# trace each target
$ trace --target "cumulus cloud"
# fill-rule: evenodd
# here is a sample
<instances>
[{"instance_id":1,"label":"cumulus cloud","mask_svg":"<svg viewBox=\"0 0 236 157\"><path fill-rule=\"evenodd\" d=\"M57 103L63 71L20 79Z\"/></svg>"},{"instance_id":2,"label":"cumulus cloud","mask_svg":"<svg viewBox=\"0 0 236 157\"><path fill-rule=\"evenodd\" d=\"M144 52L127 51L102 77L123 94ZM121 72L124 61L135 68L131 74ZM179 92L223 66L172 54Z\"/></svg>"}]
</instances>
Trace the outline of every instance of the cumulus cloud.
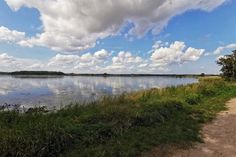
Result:
<instances>
[{"instance_id":1,"label":"cumulus cloud","mask_svg":"<svg viewBox=\"0 0 236 157\"><path fill-rule=\"evenodd\" d=\"M181 64L190 61L195 61L199 59L204 52L206 50L202 49L196 49L191 47L187 47L184 42L177 41L173 43L168 47L158 47L157 49L155 45L153 52L151 56L152 64L154 66L164 66L175 63Z\"/></svg>"},{"instance_id":2,"label":"cumulus cloud","mask_svg":"<svg viewBox=\"0 0 236 157\"><path fill-rule=\"evenodd\" d=\"M139 56L133 56L131 52L121 51L117 54L117 55L112 58L112 64L106 67L106 70L111 71L118 70L120 72L125 71L126 73L129 72L135 72L139 71L140 68L145 67L143 66L140 67L140 65L145 63L146 61Z\"/></svg>"},{"instance_id":3,"label":"cumulus cloud","mask_svg":"<svg viewBox=\"0 0 236 157\"><path fill-rule=\"evenodd\" d=\"M187 11L199 9L205 11L210 11L223 4L226 0L197 0L193 1L187 0L122 0L103 0L102 2L97 0L46 0L42 1L36 0L5 0L12 9L16 11L22 7L36 8L39 12L43 27L42 33L31 38L22 40L19 44L26 46L32 46L36 45L49 47L53 50L67 52L84 50L85 49L95 46L97 40L106 38L106 37L118 34L121 28L128 23L132 23L133 27L128 31L128 35L138 37L143 37L149 30L154 34L158 34L168 23L171 18Z\"/></svg>"},{"instance_id":4,"label":"cumulus cloud","mask_svg":"<svg viewBox=\"0 0 236 157\"><path fill-rule=\"evenodd\" d=\"M25 34L24 32L20 32L15 30L11 30L5 27L1 26L0 29L0 42L6 42L13 43L17 43L25 39Z\"/></svg>"},{"instance_id":5,"label":"cumulus cloud","mask_svg":"<svg viewBox=\"0 0 236 157\"><path fill-rule=\"evenodd\" d=\"M10 56L6 53L0 53L0 63L1 67L0 70L3 71L8 71L23 70L27 68L29 70L38 70L39 66L36 67L36 65L40 63L39 61L27 59L16 58L12 56Z\"/></svg>"},{"instance_id":6,"label":"cumulus cloud","mask_svg":"<svg viewBox=\"0 0 236 157\"><path fill-rule=\"evenodd\" d=\"M70 72L76 71L80 69L86 68L87 71L89 71L96 66L104 64L104 60L106 60L110 55L110 54L107 50L103 49L101 50L96 52L92 54L93 53L86 53L82 55L66 55L58 54L54 57L50 59L48 64L47 65L52 68L53 67L58 69L59 68L65 69L66 70L70 69L72 71Z\"/></svg>"},{"instance_id":7,"label":"cumulus cloud","mask_svg":"<svg viewBox=\"0 0 236 157\"><path fill-rule=\"evenodd\" d=\"M94 70L95 67L104 64L104 62L110 54L109 52L103 49L101 50L96 52L92 54L93 53L86 53L82 55L68 55L58 54L50 59L46 62L45 62L38 60L27 59L19 58L11 56L6 53L0 53L0 62L1 68L0 66L0 71L4 71L33 70L52 70L68 72L80 72L80 70L83 70L87 72L92 72L91 69Z\"/></svg>"},{"instance_id":8,"label":"cumulus cloud","mask_svg":"<svg viewBox=\"0 0 236 157\"><path fill-rule=\"evenodd\" d=\"M148 57L143 57L135 55L128 51L122 51L115 53L111 53L104 49L102 49L93 53L88 52L80 55L58 54L53 57L46 62L38 61L40 60L23 59L17 58L10 56L5 53L0 54L0 65L1 63L0 71L30 70L47 70L68 72L85 73L105 73L103 72L112 73L157 73L168 72L170 64L184 64L182 63L197 61L201 57L204 52L204 49L198 49L186 46L184 42L177 41L171 44L164 43L164 42L159 41L154 44L152 52ZM159 46L156 46L158 42Z\"/></svg>"},{"instance_id":9,"label":"cumulus cloud","mask_svg":"<svg viewBox=\"0 0 236 157\"><path fill-rule=\"evenodd\" d=\"M109 57L109 55L108 51L107 51L104 49L101 50L96 52L94 55L97 59L107 59L105 58Z\"/></svg>"}]
</instances>

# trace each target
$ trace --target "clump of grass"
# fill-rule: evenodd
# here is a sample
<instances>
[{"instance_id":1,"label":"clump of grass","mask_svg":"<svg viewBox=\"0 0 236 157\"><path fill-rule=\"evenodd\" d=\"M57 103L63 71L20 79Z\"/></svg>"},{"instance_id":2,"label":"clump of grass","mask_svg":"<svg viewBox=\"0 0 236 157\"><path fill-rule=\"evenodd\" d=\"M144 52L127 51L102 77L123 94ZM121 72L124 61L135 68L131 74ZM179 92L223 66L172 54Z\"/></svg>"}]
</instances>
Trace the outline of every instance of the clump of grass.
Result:
<instances>
[{"instance_id":1,"label":"clump of grass","mask_svg":"<svg viewBox=\"0 0 236 157\"><path fill-rule=\"evenodd\" d=\"M191 94L187 94L185 100L188 104L193 105L195 105L201 103L202 96L199 94L193 93L189 93Z\"/></svg>"},{"instance_id":2,"label":"clump of grass","mask_svg":"<svg viewBox=\"0 0 236 157\"><path fill-rule=\"evenodd\" d=\"M71 139L72 139L71 135L62 128L59 123L55 122L50 117L50 115L44 115L40 113L21 114L13 111L11 112L4 112L0 114L1 119L0 120L0 126L1 124L0 133L0 153L2 157L15 156L23 157L24 156L28 157L33 156L57 156L71 144Z\"/></svg>"},{"instance_id":3,"label":"clump of grass","mask_svg":"<svg viewBox=\"0 0 236 157\"><path fill-rule=\"evenodd\" d=\"M192 142L201 141L199 134L201 124L210 120L220 111L225 109L224 103L230 98L236 95L236 89L233 82L226 82L218 78L200 79L199 83L184 86L174 87L170 87L163 89L154 89L121 95L116 97L105 97L98 101L85 105L78 104L72 105L53 113L49 113L43 108L32 109L25 113L21 113L14 111L0 112L0 154L4 157L12 156L19 157L55 157L59 156L78 157L116 157L120 156L125 157L136 157L156 146L164 145L168 144L182 146L190 145Z\"/></svg>"}]
</instances>

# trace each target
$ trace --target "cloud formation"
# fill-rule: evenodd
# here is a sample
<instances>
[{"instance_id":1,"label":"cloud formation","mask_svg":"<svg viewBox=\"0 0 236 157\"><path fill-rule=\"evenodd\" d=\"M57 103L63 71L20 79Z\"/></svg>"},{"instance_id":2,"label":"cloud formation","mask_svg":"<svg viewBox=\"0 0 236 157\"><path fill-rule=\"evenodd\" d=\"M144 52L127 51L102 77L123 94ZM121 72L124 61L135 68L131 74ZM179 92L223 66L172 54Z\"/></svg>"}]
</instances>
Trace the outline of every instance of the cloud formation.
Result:
<instances>
[{"instance_id":1,"label":"cloud formation","mask_svg":"<svg viewBox=\"0 0 236 157\"><path fill-rule=\"evenodd\" d=\"M226 0L197 0L193 1L187 0L115 0L103 0L102 2L97 0L46 0L42 1L36 0L5 0L12 9L16 11L23 7L36 8L39 12L43 27L42 33L30 38L25 39L20 42L21 45L26 46L44 46L56 51L67 52L80 51L95 46L97 40L106 38L106 37L119 34L119 32L127 23L131 23L133 26L127 33L128 36L141 37L145 35L149 30L154 34L158 34L168 23L171 18L187 11L199 9L205 11L210 11L223 4Z\"/></svg>"},{"instance_id":2,"label":"cloud formation","mask_svg":"<svg viewBox=\"0 0 236 157\"><path fill-rule=\"evenodd\" d=\"M0 42L16 43L21 42L19 41L25 40L25 34L24 32L20 32L15 30L11 30L5 27L1 26L0 29Z\"/></svg>"},{"instance_id":3,"label":"cloud formation","mask_svg":"<svg viewBox=\"0 0 236 157\"><path fill-rule=\"evenodd\" d=\"M205 51L204 49L198 49L190 47L187 47L184 42L178 41L177 41L173 43L168 47L160 47L159 45L164 45L160 42L158 42L158 46L157 47L157 42L154 46L154 48L151 58L153 66L164 66L175 63L180 64L191 61L197 61Z\"/></svg>"},{"instance_id":4,"label":"cloud formation","mask_svg":"<svg viewBox=\"0 0 236 157\"><path fill-rule=\"evenodd\" d=\"M15 57L7 55L6 53L0 53L0 64L1 66L0 71L30 70L42 70L61 71L69 73L71 72L80 73L144 73L162 73L167 72L169 68L168 66L172 64L183 64L187 62L191 62L196 61L201 57L204 52L204 49L198 49L186 46L185 42L177 41L170 44L159 41L153 45L153 49L151 54L147 57L143 57L135 55L128 51L122 51L115 53L111 53L104 49L102 49L93 53L88 52L81 55L74 55L58 54L53 57L46 62L36 60L15 58Z\"/></svg>"},{"instance_id":5,"label":"cloud formation","mask_svg":"<svg viewBox=\"0 0 236 157\"><path fill-rule=\"evenodd\" d=\"M0 63L1 67L0 70L3 71L7 71L24 70L24 69L31 70L38 70L39 67L43 65L42 64L40 61L30 59L26 59L16 58L12 56L10 56L6 53L0 53Z\"/></svg>"}]
</instances>

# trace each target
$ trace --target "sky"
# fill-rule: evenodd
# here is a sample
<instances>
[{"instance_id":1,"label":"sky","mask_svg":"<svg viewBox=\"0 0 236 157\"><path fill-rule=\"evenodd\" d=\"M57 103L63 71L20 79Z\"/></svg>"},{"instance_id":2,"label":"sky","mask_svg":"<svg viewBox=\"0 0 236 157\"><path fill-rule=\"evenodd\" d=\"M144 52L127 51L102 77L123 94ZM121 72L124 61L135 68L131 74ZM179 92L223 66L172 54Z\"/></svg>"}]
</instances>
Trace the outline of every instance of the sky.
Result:
<instances>
[{"instance_id":1,"label":"sky","mask_svg":"<svg viewBox=\"0 0 236 157\"><path fill-rule=\"evenodd\" d=\"M0 0L0 71L37 70L61 71L69 73L126 73L179 74L197 74L202 73L215 74L219 73L220 68L216 63L217 58L223 55L231 53L236 47L236 0L196 0L194 1L184 0L105 0L101 1L95 0Z\"/></svg>"}]
</instances>

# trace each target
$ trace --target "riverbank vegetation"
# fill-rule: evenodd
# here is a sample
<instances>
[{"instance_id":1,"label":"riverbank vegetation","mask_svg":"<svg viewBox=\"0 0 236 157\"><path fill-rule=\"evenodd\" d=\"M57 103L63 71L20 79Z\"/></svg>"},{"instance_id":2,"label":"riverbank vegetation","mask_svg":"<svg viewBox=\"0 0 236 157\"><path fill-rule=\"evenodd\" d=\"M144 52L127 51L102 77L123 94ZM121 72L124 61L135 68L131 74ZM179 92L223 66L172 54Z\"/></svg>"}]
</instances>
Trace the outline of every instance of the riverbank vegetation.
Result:
<instances>
[{"instance_id":1,"label":"riverbank vegetation","mask_svg":"<svg viewBox=\"0 0 236 157\"><path fill-rule=\"evenodd\" d=\"M98 101L85 105L78 104L67 107L56 112L50 113L41 108L37 108L29 110L25 113L20 113L16 111L5 111L0 112L0 151L1 157L6 157L10 156L15 157L55 157L59 156L68 157L134 157L141 156L155 147L169 145L175 145L179 147L187 147L196 142L202 142L199 132L203 124L213 119L219 111L225 110L225 102L231 98L236 96L236 85L232 82L226 82L222 79L218 77L201 78L198 83L184 86L172 87L161 89L154 89L121 95L116 97L106 97Z\"/></svg>"}]
</instances>

